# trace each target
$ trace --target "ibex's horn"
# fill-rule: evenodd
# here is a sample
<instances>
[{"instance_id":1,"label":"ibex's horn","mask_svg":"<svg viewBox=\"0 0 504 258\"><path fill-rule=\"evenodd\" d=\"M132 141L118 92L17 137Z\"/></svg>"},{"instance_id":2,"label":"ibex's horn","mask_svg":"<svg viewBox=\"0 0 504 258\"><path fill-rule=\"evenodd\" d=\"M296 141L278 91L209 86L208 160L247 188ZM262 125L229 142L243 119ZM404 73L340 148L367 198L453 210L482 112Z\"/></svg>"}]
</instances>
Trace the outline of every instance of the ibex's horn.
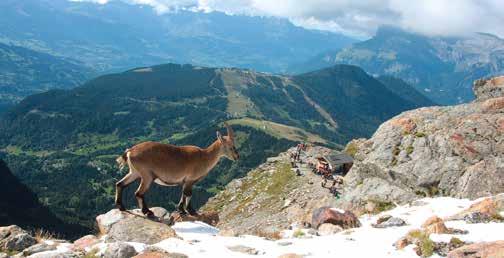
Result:
<instances>
[{"instance_id":1,"label":"ibex's horn","mask_svg":"<svg viewBox=\"0 0 504 258\"><path fill-rule=\"evenodd\" d=\"M234 139L234 132L232 128L231 128L227 122L224 122L224 126L225 125L227 129L227 133L230 138L233 139Z\"/></svg>"}]
</instances>

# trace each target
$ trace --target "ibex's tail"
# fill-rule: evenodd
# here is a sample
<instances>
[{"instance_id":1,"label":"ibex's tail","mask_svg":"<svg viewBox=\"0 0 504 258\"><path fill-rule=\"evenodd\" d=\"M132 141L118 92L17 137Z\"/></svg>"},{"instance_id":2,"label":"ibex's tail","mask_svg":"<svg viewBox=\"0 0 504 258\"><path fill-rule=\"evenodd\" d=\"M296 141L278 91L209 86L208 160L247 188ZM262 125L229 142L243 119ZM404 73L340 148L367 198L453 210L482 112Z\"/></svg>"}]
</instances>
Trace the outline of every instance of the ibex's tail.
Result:
<instances>
[{"instance_id":1,"label":"ibex's tail","mask_svg":"<svg viewBox=\"0 0 504 258\"><path fill-rule=\"evenodd\" d=\"M128 159L127 154L129 150L130 149L126 149L124 153L116 159L117 164L118 164L120 170L121 170L128 164L127 159Z\"/></svg>"}]
</instances>

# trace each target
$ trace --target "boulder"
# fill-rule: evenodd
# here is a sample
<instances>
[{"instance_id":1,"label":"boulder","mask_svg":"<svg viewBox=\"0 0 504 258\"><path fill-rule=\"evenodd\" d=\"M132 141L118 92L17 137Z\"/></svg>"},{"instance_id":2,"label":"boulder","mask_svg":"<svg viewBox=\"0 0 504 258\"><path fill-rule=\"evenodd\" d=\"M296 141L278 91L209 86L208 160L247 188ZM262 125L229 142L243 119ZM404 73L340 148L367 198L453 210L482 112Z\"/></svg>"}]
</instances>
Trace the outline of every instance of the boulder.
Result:
<instances>
[{"instance_id":1,"label":"boulder","mask_svg":"<svg viewBox=\"0 0 504 258\"><path fill-rule=\"evenodd\" d=\"M477 243L463 246L452 251L448 253L448 258L477 258L475 257L482 258L504 258L504 240L500 240L498 241Z\"/></svg>"},{"instance_id":2,"label":"boulder","mask_svg":"<svg viewBox=\"0 0 504 258\"><path fill-rule=\"evenodd\" d=\"M54 245L49 245L45 243L40 243L29 247L23 250L22 252L24 256L29 256L33 254L42 252L56 250L56 246Z\"/></svg>"},{"instance_id":3,"label":"boulder","mask_svg":"<svg viewBox=\"0 0 504 258\"><path fill-rule=\"evenodd\" d=\"M165 239L173 237L177 237L175 231L167 225L162 223L150 220L142 217L137 217L135 216L126 218L114 224L108 232L106 242L114 242L118 241L131 242L137 242L147 244L154 244L159 242Z\"/></svg>"},{"instance_id":4,"label":"boulder","mask_svg":"<svg viewBox=\"0 0 504 258\"><path fill-rule=\"evenodd\" d=\"M441 234L445 234L450 232L450 230L445 226L444 221L440 218L436 216L433 216L429 218L422 224L422 227L427 234L433 234L431 233Z\"/></svg>"},{"instance_id":5,"label":"boulder","mask_svg":"<svg viewBox=\"0 0 504 258\"><path fill-rule=\"evenodd\" d=\"M110 211L105 214L99 215L96 219L101 234L107 235L106 242L136 242L148 244L155 244L165 239L177 236L174 230L168 225L170 223L163 219L165 218L167 213L165 209L161 208L151 208L157 218L153 219L145 217L139 210L135 210L122 212L116 209Z\"/></svg>"},{"instance_id":6,"label":"boulder","mask_svg":"<svg viewBox=\"0 0 504 258\"><path fill-rule=\"evenodd\" d=\"M288 254L284 254L277 257L280 258L302 258L305 256L293 253L286 253Z\"/></svg>"},{"instance_id":7,"label":"boulder","mask_svg":"<svg viewBox=\"0 0 504 258\"><path fill-rule=\"evenodd\" d=\"M92 235L87 235L77 240L73 243L72 249L75 250L79 250L83 251L87 249L88 248L90 248L99 242L99 240L96 236Z\"/></svg>"},{"instance_id":8,"label":"boulder","mask_svg":"<svg viewBox=\"0 0 504 258\"><path fill-rule=\"evenodd\" d=\"M80 258L84 257L84 254L79 252L65 251L57 252L59 251L50 251L52 252L48 252L36 253L28 257L33 258Z\"/></svg>"},{"instance_id":9,"label":"boulder","mask_svg":"<svg viewBox=\"0 0 504 258\"><path fill-rule=\"evenodd\" d=\"M137 253L134 247L128 244L121 242L117 242L108 245L104 254L105 257L110 258L129 258L135 256Z\"/></svg>"},{"instance_id":10,"label":"boulder","mask_svg":"<svg viewBox=\"0 0 504 258\"><path fill-rule=\"evenodd\" d=\"M37 240L25 231L18 226L12 225L13 226L0 227L0 250L13 251L20 252L29 247L33 245L37 244Z\"/></svg>"},{"instance_id":11,"label":"boulder","mask_svg":"<svg viewBox=\"0 0 504 258\"><path fill-rule=\"evenodd\" d=\"M319 226L325 223L329 223L335 225L337 225L345 229L357 227L360 227L361 224L356 215L349 211L345 211L325 206L327 207L322 207L314 210L312 214L312 219L311 224L313 228L318 229Z\"/></svg>"},{"instance_id":12,"label":"boulder","mask_svg":"<svg viewBox=\"0 0 504 258\"><path fill-rule=\"evenodd\" d=\"M406 223L403 219L396 217L389 216L385 217L382 217L378 219L376 223L372 225L373 227L378 228L397 227L406 225Z\"/></svg>"},{"instance_id":13,"label":"boulder","mask_svg":"<svg viewBox=\"0 0 504 258\"><path fill-rule=\"evenodd\" d=\"M234 245L236 246L231 246L227 247L230 251L242 253L250 255L258 255L259 253L259 251L253 248L241 245Z\"/></svg>"},{"instance_id":14,"label":"boulder","mask_svg":"<svg viewBox=\"0 0 504 258\"><path fill-rule=\"evenodd\" d=\"M458 213L447 218L447 220L465 220L471 223L481 223L476 221L493 220L500 217L500 212L504 212L504 194L498 194L498 195L491 197L486 198L478 202L473 204L465 210Z\"/></svg>"},{"instance_id":15,"label":"boulder","mask_svg":"<svg viewBox=\"0 0 504 258\"><path fill-rule=\"evenodd\" d=\"M335 225L328 223L322 223L318 228L318 235L324 236L337 234L338 233L344 230L343 229L341 226Z\"/></svg>"}]
</instances>

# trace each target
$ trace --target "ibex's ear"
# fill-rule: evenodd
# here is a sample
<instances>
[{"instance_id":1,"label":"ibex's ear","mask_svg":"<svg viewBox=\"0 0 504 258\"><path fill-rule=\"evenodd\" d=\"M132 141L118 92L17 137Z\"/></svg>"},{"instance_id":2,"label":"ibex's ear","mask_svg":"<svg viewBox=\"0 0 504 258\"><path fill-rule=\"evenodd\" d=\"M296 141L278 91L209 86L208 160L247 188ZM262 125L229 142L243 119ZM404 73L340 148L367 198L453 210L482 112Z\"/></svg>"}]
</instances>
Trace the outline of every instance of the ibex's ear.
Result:
<instances>
[{"instance_id":1,"label":"ibex's ear","mask_svg":"<svg viewBox=\"0 0 504 258\"><path fill-rule=\"evenodd\" d=\"M218 139L222 144L224 142L222 138L222 136L220 132L218 130L216 133Z\"/></svg>"}]
</instances>

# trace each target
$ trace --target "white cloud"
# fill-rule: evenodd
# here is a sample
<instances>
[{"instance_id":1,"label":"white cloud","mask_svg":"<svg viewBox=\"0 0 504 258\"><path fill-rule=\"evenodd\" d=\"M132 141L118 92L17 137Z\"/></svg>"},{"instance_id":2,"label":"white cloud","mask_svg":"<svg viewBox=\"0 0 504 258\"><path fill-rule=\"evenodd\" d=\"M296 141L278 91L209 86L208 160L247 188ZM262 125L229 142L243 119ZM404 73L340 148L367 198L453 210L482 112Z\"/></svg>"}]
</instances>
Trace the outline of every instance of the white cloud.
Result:
<instances>
[{"instance_id":1,"label":"white cloud","mask_svg":"<svg viewBox=\"0 0 504 258\"><path fill-rule=\"evenodd\" d=\"M361 0L121 0L126 2L151 5L160 13L182 8L209 11L215 10L235 14L274 16L286 18L301 26L340 32L356 36L370 36L375 32L376 28L382 25L395 25L421 34L452 36L475 32L488 32L504 37L504 0L369 0L365 1ZM103 3L120 0L85 0Z\"/></svg>"}]
</instances>

